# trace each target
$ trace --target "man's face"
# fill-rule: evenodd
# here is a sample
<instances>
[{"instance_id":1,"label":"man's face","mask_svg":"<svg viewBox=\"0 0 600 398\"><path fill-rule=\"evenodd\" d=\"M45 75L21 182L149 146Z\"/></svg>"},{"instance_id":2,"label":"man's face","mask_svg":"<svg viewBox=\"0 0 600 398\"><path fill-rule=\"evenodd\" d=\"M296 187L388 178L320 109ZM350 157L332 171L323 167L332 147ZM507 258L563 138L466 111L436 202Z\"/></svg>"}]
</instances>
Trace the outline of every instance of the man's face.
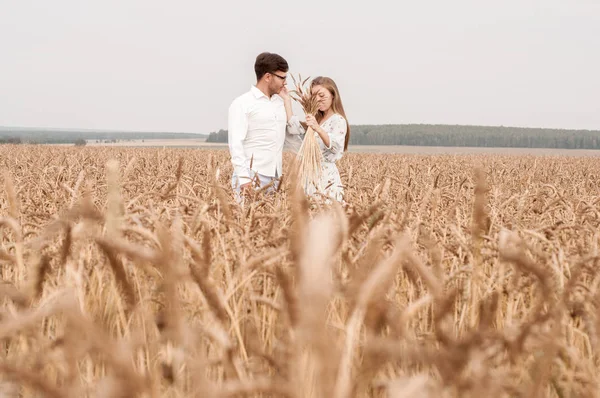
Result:
<instances>
[{"instance_id":1,"label":"man's face","mask_svg":"<svg viewBox=\"0 0 600 398\"><path fill-rule=\"evenodd\" d=\"M280 71L276 71L268 74L268 80L269 78L268 84L270 95L278 94L286 84L287 74L288 73Z\"/></svg>"}]
</instances>

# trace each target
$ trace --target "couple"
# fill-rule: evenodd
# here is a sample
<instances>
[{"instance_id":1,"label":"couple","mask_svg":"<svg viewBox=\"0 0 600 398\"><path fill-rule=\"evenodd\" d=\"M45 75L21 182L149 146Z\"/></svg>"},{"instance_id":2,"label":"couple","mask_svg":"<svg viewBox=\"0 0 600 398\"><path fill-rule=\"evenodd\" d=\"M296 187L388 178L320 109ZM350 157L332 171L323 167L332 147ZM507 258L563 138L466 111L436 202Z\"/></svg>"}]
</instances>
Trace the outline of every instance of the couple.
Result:
<instances>
[{"instance_id":1,"label":"couple","mask_svg":"<svg viewBox=\"0 0 600 398\"><path fill-rule=\"evenodd\" d=\"M310 196L316 195L343 202L344 189L335 162L339 160L348 146L350 130L335 81L327 77L318 77L312 80L311 92L319 97L319 110L316 115L306 115L306 122L302 123L292 110L292 100L286 87L288 67L287 61L281 55L266 52L258 55L254 66L257 82L249 91L236 98L229 107L228 122L228 142L233 168L232 185L239 203L246 190L259 189L271 184L268 191L277 189L282 172L282 156L284 148L297 153L301 145L307 127L311 127L318 140L323 158L321 178L318 186L304 186L305 193Z\"/></svg>"}]
</instances>

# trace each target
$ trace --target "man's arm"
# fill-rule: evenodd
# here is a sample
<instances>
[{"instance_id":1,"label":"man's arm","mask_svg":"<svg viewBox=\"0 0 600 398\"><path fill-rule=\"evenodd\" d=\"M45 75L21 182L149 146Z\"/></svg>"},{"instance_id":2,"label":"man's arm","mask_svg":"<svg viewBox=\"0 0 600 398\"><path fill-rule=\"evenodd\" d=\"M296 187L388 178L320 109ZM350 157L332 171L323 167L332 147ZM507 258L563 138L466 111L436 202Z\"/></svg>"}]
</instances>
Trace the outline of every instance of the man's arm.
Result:
<instances>
[{"instance_id":1,"label":"man's arm","mask_svg":"<svg viewBox=\"0 0 600 398\"><path fill-rule=\"evenodd\" d=\"M299 151L303 141L306 132L300 122L298 116L292 115L288 121L286 125L286 134L284 144L284 151L290 151L297 154Z\"/></svg>"},{"instance_id":2,"label":"man's arm","mask_svg":"<svg viewBox=\"0 0 600 398\"><path fill-rule=\"evenodd\" d=\"M231 160L235 173L240 180L241 185L251 182L251 178L249 172L249 162L244 152L243 142L247 134L248 122L247 115L240 101L235 101L229 106L228 121L228 142Z\"/></svg>"}]
</instances>

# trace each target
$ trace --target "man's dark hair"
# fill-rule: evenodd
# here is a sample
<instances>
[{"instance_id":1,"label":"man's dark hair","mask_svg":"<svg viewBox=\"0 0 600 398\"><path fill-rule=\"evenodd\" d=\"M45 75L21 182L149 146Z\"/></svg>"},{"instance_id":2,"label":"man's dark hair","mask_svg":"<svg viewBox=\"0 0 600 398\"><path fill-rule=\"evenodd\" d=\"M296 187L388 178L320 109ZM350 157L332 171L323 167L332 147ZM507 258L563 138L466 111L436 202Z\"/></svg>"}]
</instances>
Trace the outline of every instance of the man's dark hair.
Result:
<instances>
[{"instance_id":1,"label":"man's dark hair","mask_svg":"<svg viewBox=\"0 0 600 398\"><path fill-rule=\"evenodd\" d=\"M254 67L257 79L257 81L261 79L266 73L271 73L277 71L287 72L289 68L287 61L279 55L274 53L264 52L257 56Z\"/></svg>"}]
</instances>

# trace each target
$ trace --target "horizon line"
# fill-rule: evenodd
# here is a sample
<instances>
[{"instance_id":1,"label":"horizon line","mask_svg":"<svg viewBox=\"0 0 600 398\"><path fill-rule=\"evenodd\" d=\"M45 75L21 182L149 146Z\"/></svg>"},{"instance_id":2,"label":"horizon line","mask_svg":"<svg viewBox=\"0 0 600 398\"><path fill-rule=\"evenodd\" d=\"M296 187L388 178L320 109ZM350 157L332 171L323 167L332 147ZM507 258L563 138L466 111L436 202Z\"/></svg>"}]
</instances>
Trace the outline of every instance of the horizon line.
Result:
<instances>
[{"instance_id":1,"label":"horizon line","mask_svg":"<svg viewBox=\"0 0 600 398\"><path fill-rule=\"evenodd\" d=\"M227 128L220 128L217 130L206 132L173 131L145 130L132 130L109 128L89 128L67 127L33 126L10 126L0 125L0 130L17 129L27 131L41 131L45 130L58 131L88 132L117 133L133 133L156 134L186 134L207 135L211 133L216 133L220 131L227 131ZM600 132L600 127L597 129L573 128L543 127L530 127L522 126L500 125L467 124L447 123L378 123L374 124L368 123L350 123L350 126L442 126L467 127L501 128L514 129L535 129L565 131Z\"/></svg>"}]
</instances>

